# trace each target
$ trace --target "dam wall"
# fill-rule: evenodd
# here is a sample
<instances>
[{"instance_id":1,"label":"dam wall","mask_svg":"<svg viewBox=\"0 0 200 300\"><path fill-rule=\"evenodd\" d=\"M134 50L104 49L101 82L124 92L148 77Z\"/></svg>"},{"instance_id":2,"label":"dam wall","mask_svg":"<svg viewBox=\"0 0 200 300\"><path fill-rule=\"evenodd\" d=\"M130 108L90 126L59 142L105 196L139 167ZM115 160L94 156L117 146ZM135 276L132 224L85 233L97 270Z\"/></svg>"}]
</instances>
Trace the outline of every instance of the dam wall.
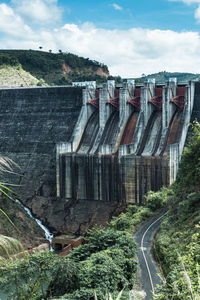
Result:
<instances>
[{"instance_id":1,"label":"dam wall","mask_svg":"<svg viewBox=\"0 0 200 300\"><path fill-rule=\"evenodd\" d=\"M114 82L107 82L99 92L99 105L95 113L95 126L89 117L84 134L86 138L80 142L79 149L84 149L81 153L77 151L64 151L68 144L57 145L57 196L68 200L75 199L79 201L94 201L144 204L144 195L150 190L156 191L164 185L170 185L176 178L180 156L184 147L188 130L188 123L191 119L195 97L195 82L179 83L174 78L165 84L159 84L152 80L147 81L143 86L137 86L134 81L129 81L120 88L116 88ZM94 143L93 134L98 137ZM95 142L95 151L90 151L93 147ZM86 104L90 107L90 101Z\"/></svg>"},{"instance_id":2,"label":"dam wall","mask_svg":"<svg viewBox=\"0 0 200 300\"><path fill-rule=\"evenodd\" d=\"M56 194L56 187L58 187L59 177L56 178L56 167L58 164L58 157L56 157L56 145L60 144L60 152L67 152L73 148L70 141L74 141L74 137L77 138L77 145L79 145L78 141L82 137L74 134L78 127L78 119L84 104L84 96L86 101L98 98L98 95L93 95L85 92L82 87L25 87L21 88L0 88L0 154L12 159L20 166L14 168L12 173L6 173L2 174L2 179L18 185L11 188L17 193L17 197L31 210L33 215L42 221L45 226L50 229L53 234L60 234L58 233L81 235L91 226L95 224L105 224L113 214L121 211L121 206L113 202L106 206L105 202L89 201L79 202L74 198L67 202L65 198L58 198ZM95 107L85 105L86 110L85 115L86 121L79 129L87 125L88 118L95 112Z\"/></svg>"},{"instance_id":3,"label":"dam wall","mask_svg":"<svg viewBox=\"0 0 200 300\"><path fill-rule=\"evenodd\" d=\"M119 212L129 203L135 203L139 205L144 203L144 194L149 190L155 190L174 181L177 173L180 156L187 138L190 134L186 123L191 120L200 119L200 82L180 83L173 79L161 85L153 80L137 86L133 80L119 87L112 80L100 88L60 87L12 88L0 88L0 131L1 155L6 156L14 160L20 167L13 170L15 174L3 175L4 179L8 179L20 186L15 188L21 201L32 210L33 215L38 218L55 233L74 234L83 234L87 228L97 224L105 224L112 215Z\"/></svg>"},{"instance_id":4,"label":"dam wall","mask_svg":"<svg viewBox=\"0 0 200 300\"><path fill-rule=\"evenodd\" d=\"M16 189L19 197L25 202L29 203L33 199L35 200L29 205L33 208L39 202L43 201L43 206L46 207L48 201L56 196L56 178L55 174L56 166L56 144L70 139L72 133L77 121L82 105L82 89L69 87L39 87L35 88L0 88L0 151L1 155L6 156L14 160L18 164L20 168L16 168L17 175L9 176L10 181L21 186Z\"/></svg>"}]
</instances>

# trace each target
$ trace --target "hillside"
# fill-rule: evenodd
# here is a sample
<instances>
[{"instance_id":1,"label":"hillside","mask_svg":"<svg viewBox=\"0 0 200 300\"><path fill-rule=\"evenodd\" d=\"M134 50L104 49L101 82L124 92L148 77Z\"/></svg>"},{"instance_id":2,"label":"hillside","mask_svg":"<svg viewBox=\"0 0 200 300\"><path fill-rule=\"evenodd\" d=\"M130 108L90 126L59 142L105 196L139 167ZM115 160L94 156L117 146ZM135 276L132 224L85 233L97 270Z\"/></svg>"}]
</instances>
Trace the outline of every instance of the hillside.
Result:
<instances>
[{"instance_id":1,"label":"hillside","mask_svg":"<svg viewBox=\"0 0 200 300\"><path fill-rule=\"evenodd\" d=\"M79 81L96 80L99 82L104 82L109 75L109 72L107 66L103 64L96 61L85 58L69 53L65 53L61 52L57 53L29 50L0 50L0 68L8 68L7 73L11 73L8 77L7 85L11 85L14 83L8 78L12 77L10 67L14 68L15 78L17 75L17 69L21 69L33 76L32 80L27 81L28 85L42 84L55 85L64 85L69 84L73 81ZM18 82L14 85L18 86L25 83L22 81ZM0 72L0 80L2 81L3 74L4 73Z\"/></svg>"},{"instance_id":2,"label":"hillside","mask_svg":"<svg viewBox=\"0 0 200 300\"><path fill-rule=\"evenodd\" d=\"M13 86L11 87L18 86L32 86L45 84L42 82L33 76L28 72L24 71L21 67L9 66L2 65L4 66L0 66L0 86L4 87L9 86Z\"/></svg>"},{"instance_id":3,"label":"hillside","mask_svg":"<svg viewBox=\"0 0 200 300\"><path fill-rule=\"evenodd\" d=\"M169 199L169 212L164 220L156 240L156 250L163 272L166 282L159 294L155 299L175 299L179 300L186 299L200 299L199 279L200 271L200 191L200 184L199 180L200 176L200 124L197 122L193 122L193 128L194 134L187 147L185 147L180 165L177 179L170 189L171 193L171 199Z\"/></svg>"},{"instance_id":4,"label":"hillside","mask_svg":"<svg viewBox=\"0 0 200 300\"><path fill-rule=\"evenodd\" d=\"M169 72L164 71L160 72L147 75L143 74L144 75L140 78L135 78L136 82L138 83L142 83L149 79L150 79L154 78L156 81L161 83L166 82L171 78L177 78L177 81L180 82L184 82L192 80L199 80L200 78L200 74L187 73L175 72Z\"/></svg>"},{"instance_id":5,"label":"hillside","mask_svg":"<svg viewBox=\"0 0 200 300\"><path fill-rule=\"evenodd\" d=\"M109 71L107 66L96 61L81 57L71 53L66 53L59 50L59 53L30 50L0 50L0 86L16 86L47 85L66 85L71 84L72 81L89 81L94 80L98 83L106 82L107 79L115 80L117 83L121 83L127 79L122 79L120 76L113 76L109 74ZM200 74L185 73L177 72L170 72L162 71L164 72L155 73L147 75L143 74L143 76L139 78L134 78L137 83L142 83L151 78L155 78L156 81L163 83L169 80L169 78L176 77L178 81L200 80Z\"/></svg>"},{"instance_id":6,"label":"hillside","mask_svg":"<svg viewBox=\"0 0 200 300\"><path fill-rule=\"evenodd\" d=\"M28 215L20 205L10 199L1 196L0 199L0 234L11 237L16 238L22 243L25 249L32 248L38 246L43 243L46 242L44 232L35 221L28 216ZM5 212L12 222L12 225L8 218L2 213Z\"/></svg>"}]
</instances>

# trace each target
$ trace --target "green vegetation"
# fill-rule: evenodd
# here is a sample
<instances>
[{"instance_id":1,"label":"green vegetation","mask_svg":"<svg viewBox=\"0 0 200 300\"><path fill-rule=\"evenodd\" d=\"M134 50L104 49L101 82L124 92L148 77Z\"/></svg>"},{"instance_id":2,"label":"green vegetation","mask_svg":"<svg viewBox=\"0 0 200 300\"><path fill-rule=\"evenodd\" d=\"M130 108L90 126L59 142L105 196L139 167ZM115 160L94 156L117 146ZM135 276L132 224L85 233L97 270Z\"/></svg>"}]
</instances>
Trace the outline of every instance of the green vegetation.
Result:
<instances>
[{"instance_id":1,"label":"green vegetation","mask_svg":"<svg viewBox=\"0 0 200 300\"><path fill-rule=\"evenodd\" d=\"M139 224L151 216L153 212L160 208L168 201L169 211L164 220L155 242L156 254L161 265L166 282L154 299L181 299L199 299L200 295L200 173L200 125L196 120L192 125L193 135L183 153L176 182L169 188L164 187L156 193L150 191L146 197L146 207L129 206L125 212L116 217L104 228L96 228L88 231L85 240L85 244L73 250L69 256L65 258L49 252L27 256L21 260L11 261L6 259L17 251L21 251L21 245L13 239L0 236L0 291L8 295L10 299L39 299L94 300L95 292L97 300L104 300L106 294L111 294L114 299L123 290L120 296L122 300L128 299L129 292L136 282L136 272L137 268L136 257L136 246L133 240L133 234ZM24 238L29 241L34 235L31 231L33 226L29 220L24 219L20 207L1 196L0 205L2 211L10 211L9 216L21 231L22 227L27 234ZM7 218L2 218L0 225L1 232L5 230L4 234L17 236L17 232L8 221Z\"/></svg>"},{"instance_id":2,"label":"green vegetation","mask_svg":"<svg viewBox=\"0 0 200 300\"><path fill-rule=\"evenodd\" d=\"M21 243L17 240L13 238L1 235L0 236L0 255L1 259L4 258L10 258L10 256L23 251L23 248Z\"/></svg>"},{"instance_id":3,"label":"green vegetation","mask_svg":"<svg viewBox=\"0 0 200 300\"><path fill-rule=\"evenodd\" d=\"M73 81L81 81L96 80L99 82L105 82L107 77L109 73L107 66L103 64L96 61L81 57L71 53L63 53L65 52L54 53L41 51L27 50L0 50L0 66L9 66L21 68L32 76L37 82L43 80L43 83L50 85L63 85L71 83ZM0 77L1 79L1 72Z\"/></svg>"},{"instance_id":4,"label":"green vegetation","mask_svg":"<svg viewBox=\"0 0 200 300\"><path fill-rule=\"evenodd\" d=\"M193 135L190 139L189 143L188 144L185 148L182 156L178 175L175 188L179 190L179 188L184 190L185 192L190 191L199 191L200 183L199 179L200 177L200 124L196 121L194 121L190 126L192 127L193 131Z\"/></svg>"},{"instance_id":5,"label":"green vegetation","mask_svg":"<svg viewBox=\"0 0 200 300\"><path fill-rule=\"evenodd\" d=\"M107 79L111 80L115 80L117 84L122 84L125 79L123 79L119 76L113 76L109 75L109 71L107 66L94 60L90 60L89 58L83 58L71 53L63 52L60 49L58 53L30 50L0 50L0 86L16 86L47 85L64 85L71 84L72 81L97 81L97 83L104 83ZM135 78L136 83L142 83L148 79L155 78L157 82L166 82L169 78L176 77L178 81L199 80L200 78L200 74L182 73L176 72L172 73L165 71L148 75L143 74L141 78Z\"/></svg>"},{"instance_id":6,"label":"green vegetation","mask_svg":"<svg viewBox=\"0 0 200 300\"><path fill-rule=\"evenodd\" d=\"M151 191L147 192L149 193L145 196L146 200L146 206L152 210L154 211L159 209L165 205L173 195L173 190L166 187L162 187L159 191L155 192Z\"/></svg>"},{"instance_id":7,"label":"green vegetation","mask_svg":"<svg viewBox=\"0 0 200 300\"><path fill-rule=\"evenodd\" d=\"M66 289L70 291L76 287L77 277L79 269L78 270L78 265L67 259L62 259L56 255L50 252L40 254L28 255L25 258L25 259L13 261L9 260L5 263L0 265L1 272L0 283L0 290L8 295L12 299L18 299L22 300L29 299L45 299L53 293L63 293Z\"/></svg>"},{"instance_id":8,"label":"green vegetation","mask_svg":"<svg viewBox=\"0 0 200 300\"><path fill-rule=\"evenodd\" d=\"M44 81L43 84L40 83L41 79L40 81L34 77L29 73L23 70L21 67L17 66L12 67L12 66L7 65L4 65L0 66L0 86L6 87L7 86L13 86L11 87L18 86L22 87L29 86L33 86L46 85Z\"/></svg>"},{"instance_id":9,"label":"green vegetation","mask_svg":"<svg viewBox=\"0 0 200 300\"><path fill-rule=\"evenodd\" d=\"M186 299L200 299L200 235L200 180L199 182L200 174L200 127L199 123L195 121L192 125L194 134L183 153L176 182L172 187L172 195L168 214L163 223L156 240L156 250L166 279L166 283L159 294L154 299L175 299L179 300Z\"/></svg>"},{"instance_id":10,"label":"green vegetation","mask_svg":"<svg viewBox=\"0 0 200 300\"><path fill-rule=\"evenodd\" d=\"M165 82L169 80L169 78L173 78L173 77L177 78L177 81L181 82L185 82L191 80L199 80L200 78L200 74L185 73L175 72L169 72L164 71L156 73L147 75L143 74L141 78L135 78L137 84L138 83L142 83L148 79L155 78L156 81L159 82Z\"/></svg>"},{"instance_id":11,"label":"green vegetation","mask_svg":"<svg viewBox=\"0 0 200 300\"><path fill-rule=\"evenodd\" d=\"M8 65L10 66L21 67L21 66L17 58L14 56L6 54L1 54L0 57L0 65Z\"/></svg>"},{"instance_id":12,"label":"green vegetation","mask_svg":"<svg viewBox=\"0 0 200 300\"><path fill-rule=\"evenodd\" d=\"M7 260L2 265L0 261L0 270L1 274L0 281L0 290L13 299L53 299L94 300L94 291L99 300L104 300L107 293L112 293L114 299L123 288L123 292L120 299L124 300L128 298L129 293L136 281L136 274L137 266L135 254L136 252L136 246L133 237L133 233L137 224L147 219L153 212L148 208L137 207L133 205L128 207L126 212L114 218L106 228L95 228L88 231L85 240L85 244L80 246L72 251L70 255L66 257L60 257L55 254L50 252L28 256L21 260L11 261Z\"/></svg>"}]
</instances>

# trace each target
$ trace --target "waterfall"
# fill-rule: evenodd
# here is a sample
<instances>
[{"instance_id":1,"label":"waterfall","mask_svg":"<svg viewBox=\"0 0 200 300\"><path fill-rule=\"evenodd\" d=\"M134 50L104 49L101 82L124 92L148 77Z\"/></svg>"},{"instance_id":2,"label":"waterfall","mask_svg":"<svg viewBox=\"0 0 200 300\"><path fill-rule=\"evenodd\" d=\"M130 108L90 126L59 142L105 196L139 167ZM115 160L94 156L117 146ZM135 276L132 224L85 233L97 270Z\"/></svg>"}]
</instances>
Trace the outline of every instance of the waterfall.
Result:
<instances>
[{"instance_id":1,"label":"waterfall","mask_svg":"<svg viewBox=\"0 0 200 300\"><path fill-rule=\"evenodd\" d=\"M34 219L41 228L44 231L46 240L48 240L50 245L50 251L53 251L52 244L53 235L46 226L43 225L41 221L33 216L30 209L28 207L24 206L22 202L20 200L16 199L15 201L23 207L23 208L32 219Z\"/></svg>"}]
</instances>

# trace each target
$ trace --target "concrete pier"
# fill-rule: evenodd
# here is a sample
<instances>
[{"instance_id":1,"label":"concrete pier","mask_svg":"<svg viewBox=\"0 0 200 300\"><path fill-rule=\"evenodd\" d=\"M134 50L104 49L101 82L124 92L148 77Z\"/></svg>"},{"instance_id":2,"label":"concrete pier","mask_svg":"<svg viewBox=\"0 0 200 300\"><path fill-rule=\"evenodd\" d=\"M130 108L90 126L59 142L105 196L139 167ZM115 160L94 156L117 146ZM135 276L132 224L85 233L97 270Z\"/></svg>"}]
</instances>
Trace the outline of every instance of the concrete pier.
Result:
<instances>
[{"instance_id":1,"label":"concrete pier","mask_svg":"<svg viewBox=\"0 0 200 300\"><path fill-rule=\"evenodd\" d=\"M67 145L61 145L57 147L58 170L57 180L58 195L69 200L75 197L80 201L88 200L95 201L135 203L144 204L144 195L150 190L157 190L163 186L171 183L175 180L178 168L179 157L183 150L188 130L187 123L191 118L195 93L195 82L177 83L176 79L172 78L165 84L157 84L152 78L142 86L137 86L134 81L128 81L121 89L116 89L114 81L108 81L99 92L99 110L95 112L91 108L87 108L87 114L80 113L79 122L83 124L81 133L86 139L79 139L79 147L72 147L71 153L62 149L70 149ZM75 128L74 140L78 140L78 134L76 135L78 124ZM87 88L83 93L83 99L86 99ZM95 117L95 124L91 119L92 113ZM83 107L88 104L84 100Z\"/></svg>"}]
</instances>

